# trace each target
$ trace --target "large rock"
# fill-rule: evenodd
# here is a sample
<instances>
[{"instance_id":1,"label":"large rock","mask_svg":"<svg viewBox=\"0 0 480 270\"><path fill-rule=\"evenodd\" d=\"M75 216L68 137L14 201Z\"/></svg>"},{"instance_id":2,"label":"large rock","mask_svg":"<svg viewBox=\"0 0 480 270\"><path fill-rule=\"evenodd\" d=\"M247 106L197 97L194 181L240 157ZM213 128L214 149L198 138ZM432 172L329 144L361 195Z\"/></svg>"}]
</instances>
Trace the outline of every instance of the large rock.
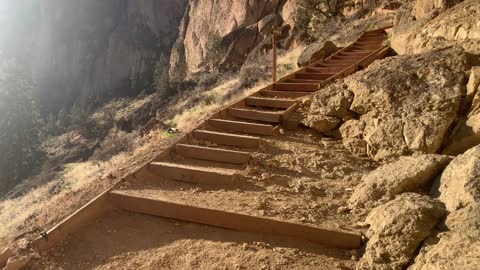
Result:
<instances>
[{"instance_id":1,"label":"large rock","mask_svg":"<svg viewBox=\"0 0 480 270\"><path fill-rule=\"evenodd\" d=\"M432 237L427 240L417 256L413 265L408 268L410 270L449 270L453 269L458 270L467 270L480 269L480 242L479 240L460 233L444 232L435 237Z\"/></svg>"},{"instance_id":2,"label":"large rock","mask_svg":"<svg viewBox=\"0 0 480 270\"><path fill-rule=\"evenodd\" d=\"M458 156L447 166L439 180L439 198L446 206L447 210L454 211L473 203L480 203L480 146L477 146Z\"/></svg>"},{"instance_id":3,"label":"large rock","mask_svg":"<svg viewBox=\"0 0 480 270\"><path fill-rule=\"evenodd\" d=\"M338 51L339 49L334 43L330 41L324 42L317 42L310 45L301 53L296 64L300 67L304 67L308 65L317 61L322 60L328 57Z\"/></svg>"},{"instance_id":4,"label":"large rock","mask_svg":"<svg viewBox=\"0 0 480 270\"><path fill-rule=\"evenodd\" d=\"M383 165L363 177L361 182L355 189L349 201L349 207L353 209L358 207L362 207L368 208L376 206L392 199L397 195L402 193L415 191L431 183L434 177L441 172L451 159L449 157L440 155L421 155L414 157L401 157L398 161Z\"/></svg>"},{"instance_id":5,"label":"large rock","mask_svg":"<svg viewBox=\"0 0 480 270\"><path fill-rule=\"evenodd\" d=\"M422 53L437 48L442 48L454 45L459 45L464 48L473 64L480 64L480 23L478 19L480 16L480 1L476 0L467 0L459 4L454 5L457 1L444 1L418 0L412 3L405 3L397 14L396 22L391 41L391 46L397 53L402 54Z\"/></svg>"},{"instance_id":6,"label":"large rock","mask_svg":"<svg viewBox=\"0 0 480 270\"><path fill-rule=\"evenodd\" d=\"M470 77L467 86L467 95L464 103L466 106L470 105L469 111L465 119L461 119L457 125L449 140L449 142L445 149L444 153L451 155L457 155L462 153L474 146L480 144L480 94L479 90L480 82L480 67L473 67L470 73Z\"/></svg>"},{"instance_id":7,"label":"large rock","mask_svg":"<svg viewBox=\"0 0 480 270\"><path fill-rule=\"evenodd\" d=\"M5 248L0 254L0 268L4 267L6 264L9 258L14 256L14 252L9 248Z\"/></svg>"},{"instance_id":8,"label":"large rock","mask_svg":"<svg viewBox=\"0 0 480 270\"><path fill-rule=\"evenodd\" d=\"M360 134L356 134L355 140L363 140L366 146L365 151L370 156L377 160L390 158L415 152L432 153L438 152L450 127L456 118L462 101L466 94L465 86L463 82L466 59L462 49L457 47L412 56L397 56L375 62L364 71L359 72L331 86L338 92L350 91L354 97L348 109L349 115L354 115L356 119L351 119L349 125L358 127ZM309 112L326 115L323 107ZM342 133L342 138L348 142L353 137L347 133Z\"/></svg>"},{"instance_id":9,"label":"large rock","mask_svg":"<svg viewBox=\"0 0 480 270\"><path fill-rule=\"evenodd\" d=\"M441 233L426 240L425 244L422 248L413 265L408 269L415 270L443 270L456 269L461 270L480 269L480 204L471 204L463 208L455 211L449 214L445 222L450 231Z\"/></svg>"},{"instance_id":10,"label":"large rock","mask_svg":"<svg viewBox=\"0 0 480 270\"><path fill-rule=\"evenodd\" d=\"M369 239L366 248L365 253L357 265L357 269L402 269L407 265L414 255L421 242L429 236L434 227L444 215L445 211L441 203L426 196L413 193L405 193L398 196L393 200L372 210L365 222L371 225L366 234Z\"/></svg>"}]
</instances>

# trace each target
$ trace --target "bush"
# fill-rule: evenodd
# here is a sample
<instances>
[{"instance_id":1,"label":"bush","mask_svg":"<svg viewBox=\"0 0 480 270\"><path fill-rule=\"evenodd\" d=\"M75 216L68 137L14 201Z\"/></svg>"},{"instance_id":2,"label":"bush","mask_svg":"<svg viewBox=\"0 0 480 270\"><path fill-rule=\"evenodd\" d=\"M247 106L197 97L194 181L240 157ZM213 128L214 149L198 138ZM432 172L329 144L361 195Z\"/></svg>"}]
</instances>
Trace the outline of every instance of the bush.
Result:
<instances>
[{"instance_id":1,"label":"bush","mask_svg":"<svg viewBox=\"0 0 480 270\"><path fill-rule=\"evenodd\" d=\"M97 148L92 156L92 160L104 161L108 160L114 156L119 154L123 152L128 152L133 150L140 145L141 141L139 134L135 132L129 133L116 129L113 129L105 138L101 144L99 148Z\"/></svg>"}]
</instances>

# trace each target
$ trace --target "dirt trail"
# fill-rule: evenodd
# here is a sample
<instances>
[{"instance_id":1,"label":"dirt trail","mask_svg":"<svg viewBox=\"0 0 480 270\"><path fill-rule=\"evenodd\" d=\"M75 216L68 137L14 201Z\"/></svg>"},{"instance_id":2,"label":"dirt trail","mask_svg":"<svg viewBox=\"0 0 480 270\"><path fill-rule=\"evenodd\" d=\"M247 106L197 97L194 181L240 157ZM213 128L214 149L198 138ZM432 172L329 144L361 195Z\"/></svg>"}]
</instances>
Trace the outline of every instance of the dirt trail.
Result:
<instances>
[{"instance_id":1,"label":"dirt trail","mask_svg":"<svg viewBox=\"0 0 480 270\"><path fill-rule=\"evenodd\" d=\"M49 251L47 256L38 263L38 269L199 269L320 269L350 269L356 264L351 258L356 252L323 247L306 241L256 234L238 232L133 213L118 210L109 214L70 237L65 243ZM275 137L266 138L266 142L254 156L254 163L248 168L247 183L234 187L202 186L165 179L150 179L126 183L123 189L130 190L147 197L162 198L185 204L212 208L338 229L350 229L361 218L341 211L351 193L352 188L359 182L362 174L373 169L378 165L370 159L354 157L339 142L320 138L310 130L301 129Z\"/></svg>"}]
</instances>

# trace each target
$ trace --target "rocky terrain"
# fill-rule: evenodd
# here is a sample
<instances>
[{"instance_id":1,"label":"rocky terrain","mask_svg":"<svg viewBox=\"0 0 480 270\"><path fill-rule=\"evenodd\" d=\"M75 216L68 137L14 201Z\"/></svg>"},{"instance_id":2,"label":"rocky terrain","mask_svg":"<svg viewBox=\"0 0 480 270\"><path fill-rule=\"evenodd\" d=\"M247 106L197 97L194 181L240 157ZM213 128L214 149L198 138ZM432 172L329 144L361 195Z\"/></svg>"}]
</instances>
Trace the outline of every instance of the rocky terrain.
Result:
<instances>
[{"instance_id":1,"label":"rocky terrain","mask_svg":"<svg viewBox=\"0 0 480 270\"><path fill-rule=\"evenodd\" d=\"M361 269L402 270L456 269L465 270L480 269L480 4L478 0L450 1L412 0L403 2L397 12L389 40L392 50L390 57L376 61L365 69L329 85L310 96L304 97L296 115L301 124L296 130L281 130L281 135L267 139L246 168L245 183L233 188L200 186L161 179L152 180L138 179L127 181L122 188L153 198L167 198L173 201L293 222L362 232L364 238L362 250L347 251L327 248L303 241L239 232L119 211L114 211L86 226L49 252L39 254L30 249L29 240L40 230L28 222L25 234L9 239L14 248L5 250L0 256L0 266L9 263L14 270L15 264L33 269L255 269ZM209 40L219 33L226 48L219 63L224 68L236 69L268 42L267 31L276 23L287 34L293 26L296 1L238 1L228 6L216 1L191 1L170 3L183 12L178 35L172 34L166 42L173 45L170 61L170 74L189 76L203 71ZM331 35L326 35L307 48L296 62L302 65L327 56L347 44L347 34L339 32ZM151 19L147 1L139 1L133 9ZM60 213L53 219L40 210L45 225L61 218ZM281 46L285 49L295 45L285 33ZM126 60L125 64L136 63L151 54L135 54L143 57ZM375 24L379 18L373 15L361 21ZM148 159L143 152L143 159L130 158L138 165ZM152 142L144 147L151 151L156 145ZM354 27L349 33L360 33L362 29ZM49 204L57 204L67 200L63 197ZM59 205L50 209L61 212ZM365 23L364 30L374 26ZM92 188L109 186L103 183Z\"/></svg>"}]
</instances>

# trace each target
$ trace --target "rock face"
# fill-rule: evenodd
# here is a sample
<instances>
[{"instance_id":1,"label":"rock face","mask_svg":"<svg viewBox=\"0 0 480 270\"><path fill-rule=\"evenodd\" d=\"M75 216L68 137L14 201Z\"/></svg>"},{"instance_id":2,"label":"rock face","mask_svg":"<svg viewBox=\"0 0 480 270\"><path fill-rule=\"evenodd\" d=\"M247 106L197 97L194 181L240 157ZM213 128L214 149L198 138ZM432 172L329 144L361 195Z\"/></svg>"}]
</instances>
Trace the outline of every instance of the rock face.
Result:
<instances>
[{"instance_id":1,"label":"rock face","mask_svg":"<svg viewBox=\"0 0 480 270\"><path fill-rule=\"evenodd\" d=\"M480 146L476 146L463 154L456 157L445 169L439 181L439 198L446 206L447 210L452 211L474 203L480 203Z\"/></svg>"},{"instance_id":2,"label":"rock face","mask_svg":"<svg viewBox=\"0 0 480 270\"><path fill-rule=\"evenodd\" d=\"M115 95L136 94L144 87L150 86L153 81L153 70L160 53L168 55L177 36L178 26L186 4L186 0L146 0L130 1L107 0L103 1L89 0L68 3L57 0L48 0L33 4L40 11L30 15L28 20L15 20L27 24L12 26L14 33L1 33L6 36L6 42L0 45L7 55L16 55L31 68L31 73L39 88L36 94L42 106L68 106L79 97L100 98ZM9 13L16 14L16 10L8 10ZM30 11L23 8L18 13Z\"/></svg>"},{"instance_id":3,"label":"rock face","mask_svg":"<svg viewBox=\"0 0 480 270\"><path fill-rule=\"evenodd\" d=\"M391 57L374 63L365 70L352 75L320 92L327 92L315 95L307 118L313 123L317 119L323 119L327 117L335 117L346 122L339 127L345 146L359 153L365 153L377 160L390 158L415 152L432 153L438 152L448 131L456 117L466 93L464 82L464 72L466 64L466 58L461 47L442 49L419 55Z\"/></svg>"},{"instance_id":4,"label":"rock face","mask_svg":"<svg viewBox=\"0 0 480 270\"><path fill-rule=\"evenodd\" d=\"M437 48L442 48L458 44L463 47L470 57L469 58L473 64L480 65L480 23L478 19L480 16L480 2L476 0L467 0L456 5L457 0L449 1L440 1L419 0L412 2L408 2L403 5L398 13L391 42L392 48L400 54L422 53Z\"/></svg>"},{"instance_id":5,"label":"rock face","mask_svg":"<svg viewBox=\"0 0 480 270\"><path fill-rule=\"evenodd\" d=\"M309 45L301 54L298 59L298 63L297 64L300 68L308 65L319 60L325 59L340 49L331 41L327 41L325 42L320 42Z\"/></svg>"},{"instance_id":6,"label":"rock face","mask_svg":"<svg viewBox=\"0 0 480 270\"><path fill-rule=\"evenodd\" d=\"M292 26L295 12L295 1L269 0L241 0L232 2L204 0L190 0L180 25L179 36L172 50L170 62L170 74L184 74L184 76L204 71L203 64L207 54L207 45L210 39L217 33L222 38L221 45L226 48L226 52L221 62L221 66L228 67L241 65L247 58L249 53L269 35L274 24Z\"/></svg>"},{"instance_id":7,"label":"rock face","mask_svg":"<svg viewBox=\"0 0 480 270\"><path fill-rule=\"evenodd\" d=\"M445 223L450 231L444 232L437 235L426 240L425 244L422 248L413 265L408 269L415 270L438 270L457 269L461 270L480 269L480 204L471 204L464 208L453 212L448 215Z\"/></svg>"},{"instance_id":8,"label":"rock face","mask_svg":"<svg viewBox=\"0 0 480 270\"><path fill-rule=\"evenodd\" d=\"M402 269L409 263L420 243L430 235L433 228L440 220L445 212L442 204L426 196L413 193L405 193L398 196L393 200L372 210L365 222L371 225L366 234L369 239L366 248L365 253L357 265L357 269Z\"/></svg>"},{"instance_id":9,"label":"rock face","mask_svg":"<svg viewBox=\"0 0 480 270\"><path fill-rule=\"evenodd\" d=\"M471 69L470 76L467 86L467 95L464 103L468 105L471 104L468 113L465 118L460 120L455 129L444 152L450 155L457 155L462 153L474 146L480 144L480 92L478 91L480 86L480 67L476 66Z\"/></svg>"},{"instance_id":10,"label":"rock face","mask_svg":"<svg viewBox=\"0 0 480 270\"><path fill-rule=\"evenodd\" d=\"M424 187L433 180L436 175L441 172L450 160L448 156L434 155L421 155L414 157L401 157L398 161L381 166L363 177L361 182L355 189L349 201L349 207L353 209L360 207L370 208L381 204L392 199L397 195L402 193L415 191Z\"/></svg>"}]
</instances>

